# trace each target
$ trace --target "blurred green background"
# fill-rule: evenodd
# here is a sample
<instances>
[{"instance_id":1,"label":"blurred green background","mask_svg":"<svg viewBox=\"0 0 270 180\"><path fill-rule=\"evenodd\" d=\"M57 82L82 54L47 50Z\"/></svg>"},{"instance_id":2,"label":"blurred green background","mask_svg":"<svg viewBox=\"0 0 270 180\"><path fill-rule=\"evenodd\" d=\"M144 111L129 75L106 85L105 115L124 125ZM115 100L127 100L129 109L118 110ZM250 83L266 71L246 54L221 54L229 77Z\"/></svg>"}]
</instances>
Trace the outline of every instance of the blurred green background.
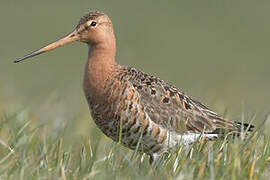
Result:
<instances>
[{"instance_id":1,"label":"blurred green background","mask_svg":"<svg viewBox=\"0 0 270 180\"><path fill-rule=\"evenodd\" d=\"M80 17L90 10L100 10L109 15L113 21L117 40L117 61L121 64L135 67L143 71L157 76L175 85L187 94L200 101L221 114L227 111L227 117L234 119L241 119L241 115L245 112L245 117L250 117L256 113L263 119L270 109L270 35L270 1L266 0L257 1L249 0L198 0L164 1L158 0L138 1L128 1L72 0L58 1L48 0L44 1L28 0L23 1L15 0L2 0L0 8L1 35L0 46L0 113L6 113L26 109L40 122L51 122L54 127L60 127L64 123L70 121L81 124L73 133L88 134L90 117L82 89L82 81L83 67L87 57L87 45L77 42L19 64L12 64L13 60L41 47L61 37L71 31L76 25Z\"/></svg>"}]
</instances>

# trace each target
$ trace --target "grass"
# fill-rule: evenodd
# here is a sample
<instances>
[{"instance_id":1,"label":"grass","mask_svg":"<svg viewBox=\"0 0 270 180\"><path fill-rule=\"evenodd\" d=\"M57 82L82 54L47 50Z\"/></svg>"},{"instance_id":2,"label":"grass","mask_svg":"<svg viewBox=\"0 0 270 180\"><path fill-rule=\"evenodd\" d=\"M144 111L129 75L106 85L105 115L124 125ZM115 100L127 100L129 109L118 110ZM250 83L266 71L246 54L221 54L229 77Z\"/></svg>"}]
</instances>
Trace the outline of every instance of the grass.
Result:
<instances>
[{"instance_id":1,"label":"grass","mask_svg":"<svg viewBox=\"0 0 270 180\"><path fill-rule=\"evenodd\" d=\"M222 140L207 142L202 139L189 148L179 147L174 151L165 153L157 168L153 169L149 163L149 157L124 148L119 143L115 143L102 135L100 131L92 124L87 121L90 128L87 135L75 137L74 133L76 126L80 120L75 120L70 122L66 122L62 128L53 128L50 123L39 123L38 118L34 117L28 110L19 110L21 111L10 113L2 113L0 124L0 179L105 179L193 179L268 179L270 172L270 145L269 136L262 133L261 128L252 134L248 139L244 141L240 138L226 142Z\"/></svg>"}]
</instances>

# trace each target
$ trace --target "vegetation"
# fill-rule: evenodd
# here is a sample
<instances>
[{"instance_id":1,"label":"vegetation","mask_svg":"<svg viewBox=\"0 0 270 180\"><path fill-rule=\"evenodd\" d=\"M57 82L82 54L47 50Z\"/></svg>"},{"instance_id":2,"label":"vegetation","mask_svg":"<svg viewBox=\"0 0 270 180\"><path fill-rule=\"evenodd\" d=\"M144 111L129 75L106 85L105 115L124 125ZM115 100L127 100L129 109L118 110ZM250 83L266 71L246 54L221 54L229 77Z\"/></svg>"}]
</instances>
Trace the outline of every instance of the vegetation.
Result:
<instances>
[{"instance_id":1,"label":"vegetation","mask_svg":"<svg viewBox=\"0 0 270 180\"><path fill-rule=\"evenodd\" d=\"M93 126L88 122L90 127L90 134L87 136L74 138L72 134L76 130L77 126L75 122L80 122L80 120L69 122L60 128L56 129L52 127L50 123L44 124L38 123L27 110L21 110L12 114L5 113L1 115L0 130L1 134L0 143L0 179L107 179L176 179L268 179L270 172L270 142L268 137L262 133L261 128L249 136L247 140L242 140L241 137L234 140L222 140L207 142L203 139L199 141L192 146L187 148L181 146L174 151L165 153L155 169L149 163L149 157L129 150L103 136L99 130Z\"/></svg>"}]
</instances>

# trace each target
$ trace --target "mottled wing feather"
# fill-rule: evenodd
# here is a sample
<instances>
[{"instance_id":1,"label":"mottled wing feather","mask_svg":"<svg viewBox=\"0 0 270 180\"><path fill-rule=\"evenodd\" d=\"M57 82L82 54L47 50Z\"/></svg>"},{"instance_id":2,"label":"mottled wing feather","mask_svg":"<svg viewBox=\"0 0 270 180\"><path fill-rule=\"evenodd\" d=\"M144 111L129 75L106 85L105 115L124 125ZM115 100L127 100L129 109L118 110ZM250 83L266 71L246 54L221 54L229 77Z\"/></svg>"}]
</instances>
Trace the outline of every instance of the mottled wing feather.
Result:
<instances>
[{"instance_id":1,"label":"mottled wing feather","mask_svg":"<svg viewBox=\"0 0 270 180\"><path fill-rule=\"evenodd\" d=\"M205 106L189 97L183 93L175 87L167 83L160 79L137 70L134 68L128 68L126 73L129 81L133 84L134 87L138 92L140 96L140 101L144 107L147 114L148 114L152 121L162 126L167 129L171 129L179 133L184 132L190 131L195 132L214 133L218 133L226 131L239 131L239 127L232 121L225 120L218 115L214 112L210 110Z\"/></svg>"}]
</instances>

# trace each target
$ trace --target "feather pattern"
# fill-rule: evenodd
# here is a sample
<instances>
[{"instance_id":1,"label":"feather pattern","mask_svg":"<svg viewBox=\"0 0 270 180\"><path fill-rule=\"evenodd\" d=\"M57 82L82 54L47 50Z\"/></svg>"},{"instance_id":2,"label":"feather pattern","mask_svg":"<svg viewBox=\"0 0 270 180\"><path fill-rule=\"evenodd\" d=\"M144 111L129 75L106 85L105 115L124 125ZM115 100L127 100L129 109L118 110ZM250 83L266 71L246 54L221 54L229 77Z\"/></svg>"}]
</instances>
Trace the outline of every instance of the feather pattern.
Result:
<instances>
[{"instance_id":1,"label":"feather pattern","mask_svg":"<svg viewBox=\"0 0 270 180\"><path fill-rule=\"evenodd\" d=\"M181 91L177 88L173 86L154 76L144 73L133 68L126 68L126 72L124 73L127 77L129 82L131 82L133 86L139 94L142 105L145 107L145 111L149 116L152 121L166 129L170 129L178 133L188 132L209 134L218 133L233 132L237 133L241 132L241 124L236 122L224 119L216 113L212 111L204 105L200 103L192 98L186 95ZM245 125L243 126L247 128L249 126ZM254 127L251 125L250 130Z\"/></svg>"}]
</instances>

